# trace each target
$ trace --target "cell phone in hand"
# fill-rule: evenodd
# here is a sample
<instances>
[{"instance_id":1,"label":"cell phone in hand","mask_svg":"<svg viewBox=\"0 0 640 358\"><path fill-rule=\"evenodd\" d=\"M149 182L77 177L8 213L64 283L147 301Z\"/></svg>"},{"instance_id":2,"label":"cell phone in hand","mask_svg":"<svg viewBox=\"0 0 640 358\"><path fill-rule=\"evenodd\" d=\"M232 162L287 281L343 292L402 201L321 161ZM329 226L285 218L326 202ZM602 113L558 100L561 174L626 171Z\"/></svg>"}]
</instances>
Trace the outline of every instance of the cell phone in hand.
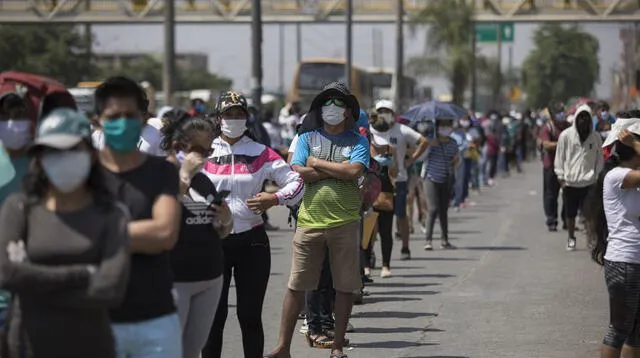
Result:
<instances>
[{"instance_id":1,"label":"cell phone in hand","mask_svg":"<svg viewBox=\"0 0 640 358\"><path fill-rule=\"evenodd\" d=\"M226 198L227 197L229 196L230 192L229 190L225 190L218 192L214 197L212 204L219 205L217 206L222 205L222 204Z\"/></svg>"}]
</instances>

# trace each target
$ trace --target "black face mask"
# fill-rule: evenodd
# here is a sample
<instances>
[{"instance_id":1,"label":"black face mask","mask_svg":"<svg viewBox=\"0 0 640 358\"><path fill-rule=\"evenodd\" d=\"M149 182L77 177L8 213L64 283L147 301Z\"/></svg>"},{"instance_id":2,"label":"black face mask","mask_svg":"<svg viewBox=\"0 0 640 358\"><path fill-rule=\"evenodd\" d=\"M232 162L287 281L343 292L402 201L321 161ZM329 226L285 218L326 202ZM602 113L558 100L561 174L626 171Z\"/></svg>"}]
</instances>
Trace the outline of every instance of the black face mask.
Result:
<instances>
[{"instance_id":1,"label":"black face mask","mask_svg":"<svg viewBox=\"0 0 640 358\"><path fill-rule=\"evenodd\" d=\"M389 130L390 129L390 125L386 121L382 119L379 119L375 121L370 125L377 131L380 132L385 132Z\"/></svg>"},{"instance_id":2,"label":"black face mask","mask_svg":"<svg viewBox=\"0 0 640 358\"><path fill-rule=\"evenodd\" d=\"M592 121L590 117L585 116L581 114L580 118L576 118L576 130L577 130L581 140L582 141L586 140L586 139L591 132L592 128Z\"/></svg>"}]
</instances>

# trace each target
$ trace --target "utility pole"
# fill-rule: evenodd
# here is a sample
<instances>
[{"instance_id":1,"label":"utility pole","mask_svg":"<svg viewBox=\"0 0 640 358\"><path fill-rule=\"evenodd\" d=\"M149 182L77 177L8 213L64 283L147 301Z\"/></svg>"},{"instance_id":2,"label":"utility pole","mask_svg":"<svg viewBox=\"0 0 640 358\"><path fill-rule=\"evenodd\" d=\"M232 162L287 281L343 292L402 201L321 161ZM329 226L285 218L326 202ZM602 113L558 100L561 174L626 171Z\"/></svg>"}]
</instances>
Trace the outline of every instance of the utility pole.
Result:
<instances>
[{"instance_id":1,"label":"utility pole","mask_svg":"<svg viewBox=\"0 0 640 358\"><path fill-rule=\"evenodd\" d=\"M498 93L494 95L495 101L494 106L497 108L500 104L501 100L503 83L502 68L502 27L501 23L497 23L497 44L498 48L497 71L496 76L498 85L497 88Z\"/></svg>"},{"instance_id":2,"label":"utility pole","mask_svg":"<svg viewBox=\"0 0 640 358\"><path fill-rule=\"evenodd\" d=\"M280 24L279 27L279 94L284 95L284 81L285 61L284 57L285 51L285 44L284 46L285 37L284 24Z\"/></svg>"},{"instance_id":3,"label":"utility pole","mask_svg":"<svg viewBox=\"0 0 640 358\"><path fill-rule=\"evenodd\" d=\"M477 40L476 27L476 23L474 20L473 24L473 31L471 44L472 50L472 62L471 85L471 100L470 109L476 111L478 106L477 99Z\"/></svg>"},{"instance_id":4,"label":"utility pole","mask_svg":"<svg viewBox=\"0 0 640 358\"><path fill-rule=\"evenodd\" d=\"M352 27L353 5L353 0L347 0L346 25L346 62L345 71L346 83L350 90L351 88L351 84L352 64L353 60L352 55Z\"/></svg>"},{"instance_id":5,"label":"utility pole","mask_svg":"<svg viewBox=\"0 0 640 358\"><path fill-rule=\"evenodd\" d=\"M300 22L296 23L296 61L299 65L302 61L302 45L301 32L302 34L301 27L301 23Z\"/></svg>"},{"instance_id":6,"label":"utility pole","mask_svg":"<svg viewBox=\"0 0 640 358\"><path fill-rule=\"evenodd\" d=\"M262 86L262 25L261 0L252 0L252 9L251 13L252 17L252 69L251 81L252 99L254 107L260 112L261 108Z\"/></svg>"},{"instance_id":7,"label":"utility pole","mask_svg":"<svg viewBox=\"0 0 640 358\"><path fill-rule=\"evenodd\" d=\"M173 103L173 93L175 74L175 0L166 0L164 3L164 13L165 17L164 28L164 38L165 42L164 47L163 78L163 91L165 101L165 105L171 106Z\"/></svg>"},{"instance_id":8,"label":"utility pole","mask_svg":"<svg viewBox=\"0 0 640 358\"><path fill-rule=\"evenodd\" d=\"M90 23L86 23L84 27L84 38L86 49L86 53L85 53L87 64L90 64L92 60L92 48L93 44L92 27ZM91 9L91 0L85 0L85 11L89 12ZM84 78L85 80L89 80L91 78ZM93 76L96 74L92 74L89 76Z\"/></svg>"},{"instance_id":9,"label":"utility pole","mask_svg":"<svg viewBox=\"0 0 640 358\"><path fill-rule=\"evenodd\" d=\"M395 110L398 111L402 108L403 93L404 63L404 0L397 0L396 27L396 58L393 88L394 88L394 98Z\"/></svg>"}]
</instances>

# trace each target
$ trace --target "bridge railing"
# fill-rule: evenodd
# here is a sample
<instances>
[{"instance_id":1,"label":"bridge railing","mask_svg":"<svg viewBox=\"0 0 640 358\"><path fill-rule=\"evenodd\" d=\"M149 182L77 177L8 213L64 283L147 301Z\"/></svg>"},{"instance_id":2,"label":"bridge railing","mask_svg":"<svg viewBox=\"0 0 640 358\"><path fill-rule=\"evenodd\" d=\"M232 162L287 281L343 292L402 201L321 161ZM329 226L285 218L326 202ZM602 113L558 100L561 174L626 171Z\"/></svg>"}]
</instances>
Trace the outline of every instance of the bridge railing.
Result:
<instances>
[{"instance_id":1,"label":"bridge railing","mask_svg":"<svg viewBox=\"0 0 640 358\"><path fill-rule=\"evenodd\" d=\"M61 14L72 12L120 12L127 11L135 13L162 11L164 0L0 0L0 11L7 12L15 12L38 11L45 12L56 11ZM275 14L300 13L304 12L333 13L346 11L346 1L342 0L263 0L263 11ZM226 11L240 13L251 11L251 1L243 0L176 0L176 8L177 12L218 11ZM576 0L532 0L524 3L519 9L525 11L545 9L550 10L582 10L583 6ZM396 0L354 0L354 13L388 13L394 11ZM521 0L469 0L475 2L478 11L490 10L494 7L501 11L510 11L521 5ZM409 13L420 10L432 0L405 0L405 10ZM592 7L603 11L609 8L617 0L591 0ZM637 9L637 1L624 0L620 2L618 10Z\"/></svg>"}]
</instances>

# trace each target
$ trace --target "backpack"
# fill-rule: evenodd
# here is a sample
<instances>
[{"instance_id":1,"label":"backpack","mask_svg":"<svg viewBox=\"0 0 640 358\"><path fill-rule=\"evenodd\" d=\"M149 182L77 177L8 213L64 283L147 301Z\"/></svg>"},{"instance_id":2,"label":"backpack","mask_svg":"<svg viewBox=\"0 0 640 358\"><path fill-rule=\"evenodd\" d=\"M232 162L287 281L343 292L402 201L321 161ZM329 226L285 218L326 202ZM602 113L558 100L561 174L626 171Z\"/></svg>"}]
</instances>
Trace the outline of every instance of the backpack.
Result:
<instances>
[{"instance_id":1,"label":"backpack","mask_svg":"<svg viewBox=\"0 0 640 358\"><path fill-rule=\"evenodd\" d=\"M4 72L0 74L0 98L7 94L12 93L18 94L25 100L27 108L27 113L30 120L37 124L40 118L45 116L56 108L65 107L77 110L77 106L73 97L63 84L53 79L46 77L29 73L15 72Z\"/></svg>"}]
</instances>

